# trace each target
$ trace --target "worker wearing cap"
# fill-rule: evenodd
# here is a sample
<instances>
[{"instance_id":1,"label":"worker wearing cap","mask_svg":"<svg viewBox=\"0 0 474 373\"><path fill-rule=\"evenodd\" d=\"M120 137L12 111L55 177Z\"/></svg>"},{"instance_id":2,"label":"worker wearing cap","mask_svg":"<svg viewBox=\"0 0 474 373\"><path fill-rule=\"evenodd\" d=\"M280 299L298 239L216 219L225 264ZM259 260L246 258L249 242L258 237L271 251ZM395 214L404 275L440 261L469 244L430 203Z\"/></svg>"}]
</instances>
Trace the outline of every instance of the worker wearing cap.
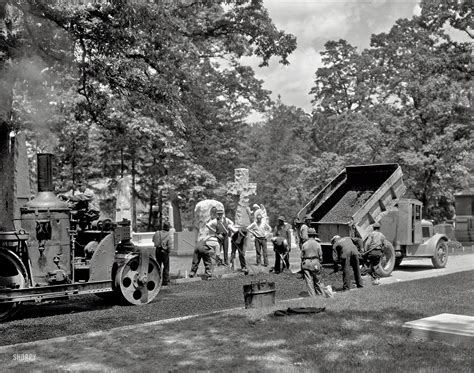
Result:
<instances>
[{"instance_id":1,"label":"worker wearing cap","mask_svg":"<svg viewBox=\"0 0 474 373\"><path fill-rule=\"evenodd\" d=\"M351 266L354 274L354 279L358 288L363 288L360 272L359 263L359 254L357 248L350 237L341 237L337 235L330 240L333 248L334 269L336 273L338 270L338 265L341 264L343 272L343 291L350 290L351 286L349 270Z\"/></svg>"},{"instance_id":2,"label":"worker wearing cap","mask_svg":"<svg viewBox=\"0 0 474 373\"><path fill-rule=\"evenodd\" d=\"M322 295L324 286L320 280L322 256L322 251L319 238L317 238L317 234L315 228L308 228L308 239L302 246L301 256L302 262L302 269L306 283L309 295L313 297L317 295Z\"/></svg>"},{"instance_id":3,"label":"worker wearing cap","mask_svg":"<svg viewBox=\"0 0 474 373\"><path fill-rule=\"evenodd\" d=\"M204 264L205 270L205 275L204 279L208 280L212 278L213 270L212 259L216 257L216 253L219 249L220 244L215 236L210 236L205 239L198 242L196 246L194 251L192 264L191 271L189 275L191 278L195 276L198 270L199 264L202 258Z\"/></svg>"},{"instance_id":4,"label":"worker wearing cap","mask_svg":"<svg viewBox=\"0 0 474 373\"><path fill-rule=\"evenodd\" d=\"M303 244L309 239L308 231L310 226L310 223L312 219L311 215L306 215L304 219L304 221L300 228L299 232L299 236L300 248L301 249Z\"/></svg>"},{"instance_id":5,"label":"worker wearing cap","mask_svg":"<svg viewBox=\"0 0 474 373\"><path fill-rule=\"evenodd\" d=\"M380 274L376 271L376 267L380 264L380 262L383 252L384 247L386 247L386 237L380 231L380 223L376 223L372 225L373 230L368 236L366 240L365 246L364 255L367 259L369 263L369 267L368 272L373 279L373 285L380 285Z\"/></svg>"},{"instance_id":6,"label":"worker wearing cap","mask_svg":"<svg viewBox=\"0 0 474 373\"><path fill-rule=\"evenodd\" d=\"M263 255L263 260L264 266L268 266L267 243L267 239L271 234L271 227L267 223L263 221L263 215L258 213L256 221L250 224L247 228L248 232L254 235L255 239L254 243L256 252L256 264L261 266L261 258Z\"/></svg>"},{"instance_id":7,"label":"worker wearing cap","mask_svg":"<svg viewBox=\"0 0 474 373\"><path fill-rule=\"evenodd\" d=\"M161 230L157 230L153 237L153 241L155 248L155 256L163 271L162 285L166 286L170 283L169 268L169 256L172 244L171 235L169 231L170 229L170 222L164 222Z\"/></svg>"},{"instance_id":8,"label":"worker wearing cap","mask_svg":"<svg viewBox=\"0 0 474 373\"><path fill-rule=\"evenodd\" d=\"M289 269L289 253L291 246L291 235L289 226L286 224L284 216L278 216L278 224L274 227L272 241L275 253L275 261L274 272L278 274L281 270L281 264L284 268ZM283 263L281 263L281 259L283 259Z\"/></svg>"},{"instance_id":9,"label":"worker wearing cap","mask_svg":"<svg viewBox=\"0 0 474 373\"><path fill-rule=\"evenodd\" d=\"M206 225L211 234L217 238L220 245L220 249L223 253L224 264L228 266L228 239L232 234L237 232L238 230L234 225L234 224L231 220L224 216L224 208L220 206L216 208L216 218L209 221Z\"/></svg>"},{"instance_id":10,"label":"worker wearing cap","mask_svg":"<svg viewBox=\"0 0 474 373\"><path fill-rule=\"evenodd\" d=\"M244 272L244 274L248 274L248 270L246 261L245 256L245 250L244 246L248 230L244 227L240 227L237 233L234 233L231 238L232 246L231 255L230 262L231 260L232 269L234 269L234 260L236 255L236 251L238 251L239 260L242 272Z\"/></svg>"}]
</instances>

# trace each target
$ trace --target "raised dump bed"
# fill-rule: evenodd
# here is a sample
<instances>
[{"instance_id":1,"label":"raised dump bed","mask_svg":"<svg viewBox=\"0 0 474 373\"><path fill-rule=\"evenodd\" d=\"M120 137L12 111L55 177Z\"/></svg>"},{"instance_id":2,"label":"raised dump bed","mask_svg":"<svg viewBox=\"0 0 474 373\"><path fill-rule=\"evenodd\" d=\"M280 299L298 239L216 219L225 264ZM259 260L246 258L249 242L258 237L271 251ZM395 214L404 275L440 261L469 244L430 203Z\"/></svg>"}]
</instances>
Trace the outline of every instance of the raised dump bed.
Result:
<instances>
[{"instance_id":1,"label":"raised dump bed","mask_svg":"<svg viewBox=\"0 0 474 373\"><path fill-rule=\"evenodd\" d=\"M316 228L323 246L324 262L331 262L330 241L334 235L347 236L360 236L363 240L367 235L367 229L369 225L379 221L382 214L392 207L405 192L406 188L403 182L401 168L397 163L348 166L332 180L297 214L301 220L307 215L311 216L311 225Z\"/></svg>"}]
</instances>

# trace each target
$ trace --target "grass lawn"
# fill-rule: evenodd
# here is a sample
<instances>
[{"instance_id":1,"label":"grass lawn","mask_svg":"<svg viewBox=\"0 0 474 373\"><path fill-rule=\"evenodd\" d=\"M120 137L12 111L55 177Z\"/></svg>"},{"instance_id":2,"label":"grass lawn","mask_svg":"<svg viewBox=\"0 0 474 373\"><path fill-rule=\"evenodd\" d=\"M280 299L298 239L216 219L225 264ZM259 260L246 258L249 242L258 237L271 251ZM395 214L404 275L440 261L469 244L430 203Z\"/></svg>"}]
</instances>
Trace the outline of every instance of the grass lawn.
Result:
<instances>
[{"instance_id":1,"label":"grass lawn","mask_svg":"<svg viewBox=\"0 0 474 373\"><path fill-rule=\"evenodd\" d=\"M0 349L0 363L5 370L71 370L75 369L109 371L246 371L292 371L331 372L340 371L373 372L472 372L472 347L456 347L436 341L420 341L409 338L409 331L401 326L405 322L442 313L450 313L474 316L473 297L473 270L450 275L384 286L366 288L338 294L333 298L317 298L280 302L273 308L253 310L242 309L202 316L166 324L137 327L126 331L118 329L94 336L71 337L64 341ZM299 306L327 307L325 312L315 314L275 317L273 310ZM14 361L11 356L16 353L37 354L34 362Z\"/></svg>"}]
</instances>

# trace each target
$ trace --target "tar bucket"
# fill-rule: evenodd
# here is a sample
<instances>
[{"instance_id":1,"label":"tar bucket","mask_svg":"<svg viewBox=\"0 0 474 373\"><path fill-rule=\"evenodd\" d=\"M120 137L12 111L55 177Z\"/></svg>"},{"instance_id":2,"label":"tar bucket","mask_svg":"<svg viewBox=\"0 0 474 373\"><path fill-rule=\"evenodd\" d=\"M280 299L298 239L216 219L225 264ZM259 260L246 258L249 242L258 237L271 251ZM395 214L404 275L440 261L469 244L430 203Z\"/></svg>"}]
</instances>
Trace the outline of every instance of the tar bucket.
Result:
<instances>
[{"instance_id":1,"label":"tar bucket","mask_svg":"<svg viewBox=\"0 0 474 373\"><path fill-rule=\"evenodd\" d=\"M251 284L245 285L243 287L245 303L245 308L256 308L269 307L275 305L275 282L261 281L252 281Z\"/></svg>"}]
</instances>

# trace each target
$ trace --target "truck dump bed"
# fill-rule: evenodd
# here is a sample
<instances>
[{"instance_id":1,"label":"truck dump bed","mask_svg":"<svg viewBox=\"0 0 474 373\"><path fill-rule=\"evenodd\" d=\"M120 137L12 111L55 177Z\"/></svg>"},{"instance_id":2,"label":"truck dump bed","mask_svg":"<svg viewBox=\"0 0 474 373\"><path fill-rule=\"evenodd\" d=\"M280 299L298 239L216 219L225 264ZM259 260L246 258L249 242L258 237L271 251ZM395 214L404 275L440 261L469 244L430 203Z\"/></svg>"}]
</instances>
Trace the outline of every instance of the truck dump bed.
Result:
<instances>
[{"instance_id":1,"label":"truck dump bed","mask_svg":"<svg viewBox=\"0 0 474 373\"><path fill-rule=\"evenodd\" d=\"M367 235L367 227L380 219L381 215L393 206L406 190L402 177L402 170L398 164L375 164L369 165L348 166L332 180L297 214L301 220L307 215L311 215L312 221L311 225L316 229L324 247L330 244L330 239L336 234L342 236L355 235L354 228L360 238L365 239Z\"/></svg>"}]
</instances>

